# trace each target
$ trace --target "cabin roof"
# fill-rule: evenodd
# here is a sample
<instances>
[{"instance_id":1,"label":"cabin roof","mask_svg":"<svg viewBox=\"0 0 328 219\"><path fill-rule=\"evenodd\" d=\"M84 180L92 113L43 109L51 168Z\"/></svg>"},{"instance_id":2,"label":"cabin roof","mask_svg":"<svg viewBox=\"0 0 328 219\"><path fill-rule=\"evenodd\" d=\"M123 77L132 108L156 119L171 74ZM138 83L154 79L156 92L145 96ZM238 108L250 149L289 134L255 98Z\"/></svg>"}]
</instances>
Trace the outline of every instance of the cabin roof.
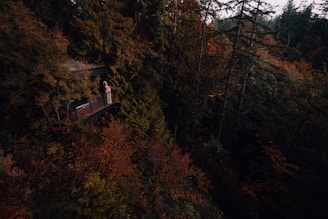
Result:
<instances>
[{"instance_id":1,"label":"cabin roof","mask_svg":"<svg viewBox=\"0 0 328 219\"><path fill-rule=\"evenodd\" d=\"M91 64L77 60L71 59L72 60L68 60L64 65L64 66L68 67L69 71L73 72L90 71L91 75L89 76L94 77L99 75L103 75L108 73L108 69L105 65L101 65Z\"/></svg>"}]
</instances>

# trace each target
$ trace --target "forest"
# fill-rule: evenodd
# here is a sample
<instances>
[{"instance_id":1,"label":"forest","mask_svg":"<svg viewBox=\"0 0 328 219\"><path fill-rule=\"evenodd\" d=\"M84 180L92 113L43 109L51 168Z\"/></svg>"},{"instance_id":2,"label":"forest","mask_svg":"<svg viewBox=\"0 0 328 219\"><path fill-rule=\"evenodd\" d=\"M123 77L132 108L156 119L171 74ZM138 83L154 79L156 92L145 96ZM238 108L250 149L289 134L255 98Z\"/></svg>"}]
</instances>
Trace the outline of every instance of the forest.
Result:
<instances>
[{"instance_id":1,"label":"forest","mask_svg":"<svg viewBox=\"0 0 328 219\"><path fill-rule=\"evenodd\" d=\"M0 219L99 219L103 218L166 219L285 219L326 218L328 214L328 74L327 70L328 52L328 1L298 5L292 0L287 1L281 14L276 14L273 6L261 0L114 0L0 0ZM115 106L88 120L72 118L70 109L79 101L94 101L105 93L101 85L105 80L111 87ZM87 66L102 66L107 72L91 79L89 68L73 72L67 64L74 61Z\"/></svg>"}]
</instances>

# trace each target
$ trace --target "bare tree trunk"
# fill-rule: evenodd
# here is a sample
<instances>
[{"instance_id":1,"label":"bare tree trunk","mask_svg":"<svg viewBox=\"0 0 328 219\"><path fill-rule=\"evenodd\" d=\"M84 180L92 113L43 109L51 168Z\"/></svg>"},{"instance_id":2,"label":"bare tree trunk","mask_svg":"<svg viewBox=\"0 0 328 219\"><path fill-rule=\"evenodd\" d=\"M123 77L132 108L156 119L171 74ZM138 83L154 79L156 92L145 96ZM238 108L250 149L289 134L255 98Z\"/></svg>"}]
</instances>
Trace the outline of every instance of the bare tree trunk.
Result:
<instances>
[{"instance_id":1,"label":"bare tree trunk","mask_svg":"<svg viewBox=\"0 0 328 219\"><path fill-rule=\"evenodd\" d=\"M234 62L236 52L238 48L238 42L240 37L241 31L242 19L244 12L244 10L245 0L242 3L240 14L238 19L237 32L235 40L233 47L233 50L229 61L228 72L227 80L225 85L223 105L221 111L219 126L219 128L217 138L218 143L221 139L222 132L223 128L224 121L226 113L227 102L229 89L233 71L233 60Z\"/></svg>"},{"instance_id":2,"label":"bare tree trunk","mask_svg":"<svg viewBox=\"0 0 328 219\"><path fill-rule=\"evenodd\" d=\"M243 82L239 99L238 104L237 110L232 127L232 131L236 130L235 129L236 124L238 120L241 109L242 103L244 96L246 86L248 75L248 71L253 69L255 67L253 66L252 66L254 54L250 54L252 53L254 38L255 40L255 33L257 25L257 21L258 17L260 4L261 0L257 0L257 5L255 17L253 22L251 23L253 24L250 38L249 37L249 41L246 55L250 58L250 64L246 62L246 66L244 70L243 78Z\"/></svg>"},{"instance_id":3,"label":"bare tree trunk","mask_svg":"<svg viewBox=\"0 0 328 219\"><path fill-rule=\"evenodd\" d=\"M202 26L201 39L199 56L198 63L198 68L195 77L194 94L194 98L197 98L199 86L200 79L201 73L202 64L202 60L204 48L205 35L206 27L206 22L208 15L209 9L212 3L212 0L210 0L206 8L205 16L203 21ZM195 125L195 115L192 115L191 134L190 138L192 142L193 140Z\"/></svg>"},{"instance_id":4,"label":"bare tree trunk","mask_svg":"<svg viewBox=\"0 0 328 219\"><path fill-rule=\"evenodd\" d=\"M60 121L60 117L59 110L57 109L55 109L57 117L57 120Z\"/></svg>"},{"instance_id":5,"label":"bare tree trunk","mask_svg":"<svg viewBox=\"0 0 328 219\"><path fill-rule=\"evenodd\" d=\"M49 124L50 126L50 120L47 112L45 108L43 107L45 106L42 106L42 110L46 117L48 125Z\"/></svg>"},{"instance_id":6,"label":"bare tree trunk","mask_svg":"<svg viewBox=\"0 0 328 219\"><path fill-rule=\"evenodd\" d=\"M198 65L198 69L196 73L195 82L195 97L198 93L199 85L199 83L201 72L202 64L202 60L204 48L205 33L206 25L206 21L208 16L209 10L210 6L211 8L212 1L210 0L206 9L205 15L202 28L201 36L201 40L200 49Z\"/></svg>"},{"instance_id":7,"label":"bare tree trunk","mask_svg":"<svg viewBox=\"0 0 328 219\"><path fill-rule=\"evenodd\" d=\"M174 15L174 32L173 30L174 36L176 34L177 26L177 21L178 13L177 0L174 0L174 5L175 3L174 8L175 6L174 12L175 10Z\"/></svg>"}]
</instances>

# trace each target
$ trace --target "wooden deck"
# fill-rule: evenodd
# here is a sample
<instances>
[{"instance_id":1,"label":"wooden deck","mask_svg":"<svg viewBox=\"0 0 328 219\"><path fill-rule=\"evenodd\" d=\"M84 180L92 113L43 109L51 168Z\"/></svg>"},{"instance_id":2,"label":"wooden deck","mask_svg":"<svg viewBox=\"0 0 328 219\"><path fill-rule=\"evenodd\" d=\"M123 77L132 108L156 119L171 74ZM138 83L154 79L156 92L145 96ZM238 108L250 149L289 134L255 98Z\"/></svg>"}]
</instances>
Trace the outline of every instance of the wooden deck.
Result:
<instances>
[{"instance_id":1,"label":"wooden deck","mask_svg":"<svg viewBox=\"0 0 328 219\"><path fill-rule=\"evenodd\" d=\"M115 103L109 104L105 103L104 98L100 97L95 100L91 101L86 101L74 107L73 111L70 114L70 119L75 120L89 120L100 115L105 112L109 111L109 110L118 106L119 106L119 103Z\"/></svg>"}]
</instances>

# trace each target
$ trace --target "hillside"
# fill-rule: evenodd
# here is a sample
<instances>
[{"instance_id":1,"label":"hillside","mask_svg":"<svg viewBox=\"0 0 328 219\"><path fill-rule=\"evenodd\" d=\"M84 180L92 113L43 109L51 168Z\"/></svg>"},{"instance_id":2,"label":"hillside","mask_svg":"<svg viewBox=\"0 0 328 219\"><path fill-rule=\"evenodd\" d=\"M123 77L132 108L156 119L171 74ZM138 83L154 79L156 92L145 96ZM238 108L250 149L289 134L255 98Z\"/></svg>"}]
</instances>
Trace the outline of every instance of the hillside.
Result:
<instances>
[{"instance_id":1,"label":"hillside","mask_svg":"<svg viewBox=\"0 0 328 219\"><path fill-rule=\"evenodd\" d=\"M271 12L261 0L235 1L221 6L221 10L238 9L233 17L222 19L218 17L218 1L179 1L147 0L136 1L114 0L69 1L65 0L1 0L0 5L0 114L0 218L186 218L264 218L324 218L328 214L326 198L327 194L328 108L327 47L328 22L323 13L327 11L326 3L322 5L322 15L313 15L311 4L299 10L290 0L281 15L270 19Z\"/></svg>"}]
</instances>

